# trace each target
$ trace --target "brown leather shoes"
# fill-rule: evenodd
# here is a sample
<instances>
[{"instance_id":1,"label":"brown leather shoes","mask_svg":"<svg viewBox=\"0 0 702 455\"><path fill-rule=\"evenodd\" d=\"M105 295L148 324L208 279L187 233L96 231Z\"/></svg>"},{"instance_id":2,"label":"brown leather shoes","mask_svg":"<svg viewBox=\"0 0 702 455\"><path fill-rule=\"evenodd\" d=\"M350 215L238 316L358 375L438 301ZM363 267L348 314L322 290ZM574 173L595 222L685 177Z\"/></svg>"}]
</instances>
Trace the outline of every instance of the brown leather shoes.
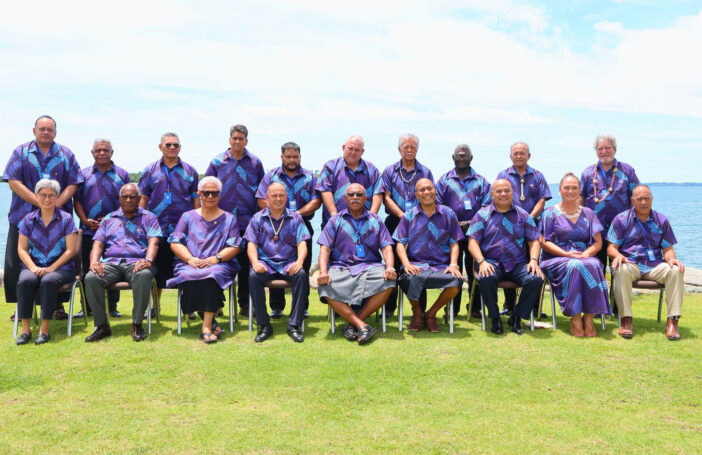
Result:
<instances>
[{"instance_id":1,"label":"brown leather shoes","mask_svg":"<svg viewBox=\"0 0 702 455\"><path fill-rule=\"evenodd\" d=\"M440 329L436 319L436 317L426 317L424 318L425 324L429 332L434 333L439 333Z\"/></svg>"},{"instance_id":2,"label":"brown leather shoes","mask_svg":"<svg viewBox=\"0 0 702 455\"><path fill-rule=\"evenodd\" d=\"M678 329L678 317L667 318L666 330L665 331L667 339L673 341L680 339L680 335Z\"/></svg>"},{"instance_id":3,"label":"brown leather shoes","mask_svg":"<svg viewBox=\"0 0 702 455\"><path fill-rule=\"evenodd\" d=\"M421 330L422 328L423 322L423 318L422 314L418 313L419 314L413 314L409 325L408 328L409 331L417 332Z\"/></svg>"},{"instance_id":4,"label":"brown leather shoes","mask_svg":"<svg viewBox=\"0 0 702 455\"><path fill-rule=\"evenodd\" d=\"M582 318L580 314L577 314L570 318L570 328L571 334L575 337L581 338L584 337L583 327L582 322Z\"/></svg>"},{"instance_id":5,"label":"brown leather shoes","mask_svg":"<svg viewBox=\"0 0 702 455\"><path fill-rule=\"evenodd\" d=\"M632 317L621 317L621 325L619 329L619 335L624 338L628 339L633 337Z\"/></svg>"}]
</instances>

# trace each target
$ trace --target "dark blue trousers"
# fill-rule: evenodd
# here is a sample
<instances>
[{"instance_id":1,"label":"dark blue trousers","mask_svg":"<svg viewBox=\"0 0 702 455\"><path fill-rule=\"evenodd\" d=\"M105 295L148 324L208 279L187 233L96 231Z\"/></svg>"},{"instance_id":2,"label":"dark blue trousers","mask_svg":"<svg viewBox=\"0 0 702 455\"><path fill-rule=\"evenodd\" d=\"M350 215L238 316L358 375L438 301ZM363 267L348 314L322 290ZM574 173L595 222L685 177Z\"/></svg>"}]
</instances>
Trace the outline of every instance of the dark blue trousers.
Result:
<instances>
[{"instance_id":1,"label":"dark blue trousers","mask_svg":"<svg viewBox=\"0 0 702 455\"><path fill-rule=\"evenodd\" d=\"M480 288L480 293L487 309L489 317L492 319L499 317L499 309L497 303L498 282L502 281L513 281L522 287L522 289L519 300L514 310L515 314L519 315L523 319L529 319L529 314L540 295L540 291L543 284L543 279L535 275L533 276L527 271L526 264L520 264L507 273L501 265L496 265L494 274L487 277L478 277L477 271L475 274L478 280Z\"/></svg>"},{"instance_id":2,"label":"dark blue trousers","mask_svg":"<svg viewBox=\"0 0 702 455\"><path fill-rule=\"evenodd\" d=\"M249 290L254 307L257 324L259 328L269 324L270 320L266 305L265 289L265 284L271 280L284 280L292 283L292 303L291 314L289 322L289 326L300 326L304 320L305 298L308 294L309 290L309 281L307 273L302 268L297 274L293 275L274 273L256 273L252 268L249 273Z\"/></svg>"}]
</instances>

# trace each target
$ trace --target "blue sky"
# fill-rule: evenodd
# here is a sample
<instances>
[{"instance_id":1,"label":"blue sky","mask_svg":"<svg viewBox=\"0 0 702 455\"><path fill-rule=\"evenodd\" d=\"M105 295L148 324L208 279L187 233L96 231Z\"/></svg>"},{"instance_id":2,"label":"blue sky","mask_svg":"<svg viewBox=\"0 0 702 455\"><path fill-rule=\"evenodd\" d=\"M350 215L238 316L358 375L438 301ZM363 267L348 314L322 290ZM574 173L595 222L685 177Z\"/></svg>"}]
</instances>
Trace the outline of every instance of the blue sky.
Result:
<instances>
[{"instance_id":1,"label":"blue sky","mask_svg":"<svg viewBox=\"0 0 702 455\"><path fill-rule=\"evenodd\" d=\"M456 144L467 142L474 151L474 169L490 179L509 165L509 146L516 141L526 141L532 149L531 165L543 171L549 181L558 181L567 170L578 173L596 159L591 140L599 133L613 133L619 140L618 158L633 165L643 181L702 181L699 173L702 141L702 3L690 1L572 1L566 2L458 1L357 1L349 5L318 1L207 2L129 0L107 4L89 1L13 3L5 5L0 23L0 148L8 155L15 146L30 139L33 120L47 112L58 120L58 141L71 147L84 167L92 161L89 152L94 137L112 138L116 163L134 172L159 157L157 146L161 132L177 131L183 144L182 157L203 173L211 157L227 148L228 127L241 122L250 128L249 149L263 160L266 169L279 165L279 146L290 139L301 144L304 166L314 169L341 153L341 146L349 135L359 133L366 139L366 159L383 168L398 159L397 136L408 131L420 136L419 159L439 175L452 167L450 156Z\"/></svg>"}]
</instances>

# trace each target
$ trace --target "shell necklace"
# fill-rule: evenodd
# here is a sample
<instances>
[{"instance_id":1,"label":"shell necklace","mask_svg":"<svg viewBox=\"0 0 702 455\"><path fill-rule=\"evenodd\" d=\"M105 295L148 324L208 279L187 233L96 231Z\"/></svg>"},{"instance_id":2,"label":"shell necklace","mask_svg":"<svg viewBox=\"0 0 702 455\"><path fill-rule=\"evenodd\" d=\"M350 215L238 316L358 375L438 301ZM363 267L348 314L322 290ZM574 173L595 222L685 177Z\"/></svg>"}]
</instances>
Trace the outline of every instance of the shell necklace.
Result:
<instances>
[{"instance_id":1,"label":"shell necklace","mask_svg":"<svg viewBox=\"0 0 702 455\"><path fill-rule=\"evenodd\" d=\"M279 239L279 234L282 229L285 219L283 216L277 230L270 215L268 215L269 220L274 233L274 237L273 238L274 242L277 242Z\"/></svg>"},{"instance_id":2,"label":"shell necklace","mask_svg":"<svg viewBox=\"0 0 702 455\"><path fill-rule=\"evenodd\" d=\"M582 211L582 205L578 205L574 213L570 214L565 211L561 203L559 203L558 206L559 211L565 215L569 220L577 220L579 217Z\"/></svg>"},{"instance_id":3,"label":"shell necklace","mask_svg":"<svg viewBox=\"0 0 702 455\"><path fill-rule=\"evenodd\" d=\"M615 180L617 172L617 164L614 165L613 170L612 180L609 187L607 192L602 198L598 198L597 184L598 180L598 171L600 168L600 164L599 161L594 170L593 175L593 180L594 202L597 203L606 200L613 190ZM606 178L606 173L604 173L604 174Z\"/></svg>"}]
</instances>

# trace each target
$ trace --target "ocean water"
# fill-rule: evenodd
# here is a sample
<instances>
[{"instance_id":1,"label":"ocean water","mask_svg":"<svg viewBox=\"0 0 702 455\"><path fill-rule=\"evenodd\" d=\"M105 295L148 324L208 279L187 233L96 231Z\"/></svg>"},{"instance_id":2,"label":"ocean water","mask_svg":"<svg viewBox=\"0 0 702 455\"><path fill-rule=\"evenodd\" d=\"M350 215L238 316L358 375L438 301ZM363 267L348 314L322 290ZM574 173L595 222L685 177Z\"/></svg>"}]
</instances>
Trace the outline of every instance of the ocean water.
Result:
<instances>
[{"instance_id":1,"label":"ocean water","mask_svg":"<svg viewBox=\"0 0 702 455\"><path fill-rule=\"evenodd\" d=\"M702 185L690 184L670 184L660 183L651 185L654 198L653 205L654 209L664 214L670 221L678 242L675 248L677 255L686 265L697 268L702 269L702 256L698 253L702 252ZM9 209L11 194L9 186L3 182L0 186L0 259L4 262L5 245L8 227L7 213ZM314 230L313 263L318 256L319 246L315 243L320 232L321 220L321 210L319 210L312 222ZM547 206L554 205L560 201L557 184L551 184L550 189L553 196L552 200L548 201ZM380 213L384 217L383 208Z\"/></svg>"}]
</instances>

